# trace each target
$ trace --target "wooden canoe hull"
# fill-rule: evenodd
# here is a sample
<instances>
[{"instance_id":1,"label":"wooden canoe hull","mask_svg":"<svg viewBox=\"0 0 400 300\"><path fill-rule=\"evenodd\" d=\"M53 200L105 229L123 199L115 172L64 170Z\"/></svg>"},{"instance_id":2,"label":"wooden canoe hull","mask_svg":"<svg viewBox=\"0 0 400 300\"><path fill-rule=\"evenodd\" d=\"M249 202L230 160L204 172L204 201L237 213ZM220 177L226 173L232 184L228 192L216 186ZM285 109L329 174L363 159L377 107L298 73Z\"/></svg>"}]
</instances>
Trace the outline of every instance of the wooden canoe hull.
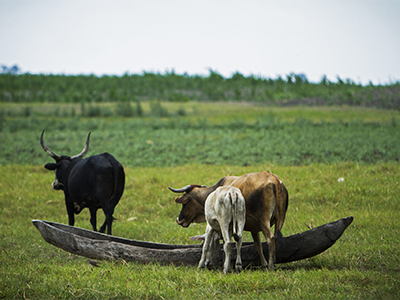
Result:
<instances>
[{"instance_id":1,"label":"wooden canoe hull","mask_svg":"<svg viewBox=\"0 0 400 300\"><path fill-rule=\"evenodd\" d=\"M39 231L45 241L68 252L93 259L104 260L116 260L135 261L141 263L157 262L163 264L186 265L196 266L201 258L202 245L180 245L156 243L132 240L107 235L92 231L57 223L38 220L31 221ZM341 236L346 228L352 223L354 217L347 217L298 234L285 237L276 254L276 263L286 263L311 257L317 255L331 247ZM243 267L260 265L259 257L252 243L246 241L241 248ZM221 267L223 262L223 253L222 247L215 267ZM232 261L236 258L235 244L232 243ZM263 247L264 255L268 258L268 248L265 241Z\"/></svg>"}]
</instances>

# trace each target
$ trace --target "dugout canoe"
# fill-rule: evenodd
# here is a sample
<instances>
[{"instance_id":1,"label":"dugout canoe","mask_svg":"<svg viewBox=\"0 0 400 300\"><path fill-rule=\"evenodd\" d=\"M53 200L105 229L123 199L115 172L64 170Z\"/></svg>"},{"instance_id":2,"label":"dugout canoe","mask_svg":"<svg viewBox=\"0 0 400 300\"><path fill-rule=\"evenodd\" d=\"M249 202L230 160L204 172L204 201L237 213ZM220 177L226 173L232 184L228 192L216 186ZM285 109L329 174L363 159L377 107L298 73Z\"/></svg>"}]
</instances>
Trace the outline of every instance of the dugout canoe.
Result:
<instances>
[{"instance_id":1,"label":"dugout canoe","mask_svg":"<svg viewBox=\"0 0 400 300\"><path fill-rule=\"evenodd\" d=\"M108 235L80 228L57 223L39 220L32 220L33 224L39 231L45 241L68 252L93 259L102 260L116 260L135 261L141 263L157 262L163 264L186 265L197 266L201 257L202 245L185 245L156 243L127 239ZM285 263L310 258L323 252L332 246L341 236L345 230L353 222L353 217L346 217L301 233L285 237L276 254L276 263ZM243 267L260 265L260 261L252 242L245 242L242 247L242 257ZM223 260L222 246L216 267L222 266ZM268 258L268 248L266 242L262 242L264 254ZM232 243L232 261L236 258L235 244Z\"/></svg>"}]
</instances>

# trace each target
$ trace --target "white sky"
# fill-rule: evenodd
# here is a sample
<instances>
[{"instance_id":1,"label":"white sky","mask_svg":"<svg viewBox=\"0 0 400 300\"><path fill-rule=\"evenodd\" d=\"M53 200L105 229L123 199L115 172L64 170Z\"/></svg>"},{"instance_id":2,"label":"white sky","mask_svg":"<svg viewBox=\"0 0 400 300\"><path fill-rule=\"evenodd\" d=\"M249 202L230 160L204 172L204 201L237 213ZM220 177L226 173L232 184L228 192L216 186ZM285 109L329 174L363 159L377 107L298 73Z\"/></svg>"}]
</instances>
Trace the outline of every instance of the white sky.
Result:
<instances>
[{"instance_id":1,"label":"white sky","mask_svg":"<svg viewBox=\"0 0 400 300\"><path fill-rule=\"evenodd\" d=\"M125 72L139 74L144 71L165 73L174 70L179 74L209 74L209 67L227 78L237 71L247 76L251 74L274 78L280 75L284 77L291 72L306 74L310 81L319 81L322 75L326 74L330 80L335 81L337 75L344 79L348 78L366 84L370 81L383 84L400 80L400 0L383 1L351 0L326 1L322 0L244 0L240 1L212 0L149 0L143 1L107 0L0 0L0 65L10 66L17 64L23 72L61 74L108 74L121 75Z\"/></svg>"}]
</instances>

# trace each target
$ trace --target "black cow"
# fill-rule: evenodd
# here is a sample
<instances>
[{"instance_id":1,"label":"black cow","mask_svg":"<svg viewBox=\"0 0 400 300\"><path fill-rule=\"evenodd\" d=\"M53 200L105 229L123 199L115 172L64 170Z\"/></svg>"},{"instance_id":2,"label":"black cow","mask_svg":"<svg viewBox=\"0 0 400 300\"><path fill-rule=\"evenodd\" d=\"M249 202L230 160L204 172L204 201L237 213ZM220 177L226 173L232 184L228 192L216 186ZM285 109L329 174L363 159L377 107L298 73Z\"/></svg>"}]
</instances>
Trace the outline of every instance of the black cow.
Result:
<instances>
[{"instance_id":1,"label":"black cow","mask_svg":"<svg viewBox=\"0 0 400 300\"><path fill-rule=\"evenodd\" d=\"M51 157L55 159L56 163L49 163L44 166L46 169L55 171L55 179L51 187L56 190L63 190L65 195L65 200L70 227L74 225L75 221L74 213L79 214L83 208L88 207L90 211L90 221L94 231L97 231L96 213L99 208L103 209L105 216L105 223L100 227L100 232L104 233L107 226L107 234L111 235L114 209L123 194L125 182L125 175L123 167L113 156L108 153L93 156L83 159L82 157L88 152L90 133L88 135L84 149L81 153L73 157L65 156L60 156L51 151L44 143L43 139L44 129L39 140L42 147Z\"/></svg>"}]
</instances>

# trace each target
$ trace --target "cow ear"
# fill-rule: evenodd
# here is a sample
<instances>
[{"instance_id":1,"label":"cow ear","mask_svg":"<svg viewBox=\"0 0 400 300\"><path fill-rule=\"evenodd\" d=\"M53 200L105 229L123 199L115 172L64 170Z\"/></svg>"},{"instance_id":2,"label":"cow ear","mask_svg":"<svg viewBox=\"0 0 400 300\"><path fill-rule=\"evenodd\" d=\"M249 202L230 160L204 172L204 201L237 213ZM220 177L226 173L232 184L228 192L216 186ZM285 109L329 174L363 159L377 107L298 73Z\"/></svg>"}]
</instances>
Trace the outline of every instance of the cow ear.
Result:
<instances>
[{"instance_id":1,"label":"cow ear","mask_svg":"<svg viewBox=\"0 0 400 300\"><path fill-rule=\"evenodd\" d=\"M190 197L180 196L182 197L177 197L175 200L176 203L186 204L188 202L189 198Z\"/></svg>"},{"instance_id":2,"label":"cow ear","mask_svg":"<svg viewBox=\"0 0 400 300\"><path fill-rule=\"evenodd\" d=\"M49 170L55 170L58 166L58 164L54 163L49 163L44 166L44 167Z\"/></svg>"}]
</instances>

